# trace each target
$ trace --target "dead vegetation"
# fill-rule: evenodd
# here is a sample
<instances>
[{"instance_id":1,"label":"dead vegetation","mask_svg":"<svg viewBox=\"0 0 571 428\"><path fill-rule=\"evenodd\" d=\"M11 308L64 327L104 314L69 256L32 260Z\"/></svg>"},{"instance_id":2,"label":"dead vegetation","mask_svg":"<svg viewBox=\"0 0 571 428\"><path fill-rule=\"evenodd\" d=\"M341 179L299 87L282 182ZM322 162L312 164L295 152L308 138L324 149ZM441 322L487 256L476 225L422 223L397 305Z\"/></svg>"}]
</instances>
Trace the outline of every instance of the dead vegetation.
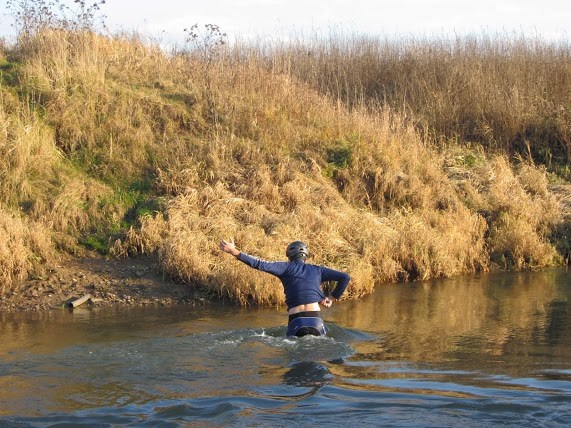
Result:
<instances>
[{"instance_id":1,"label":"dead vegetation","mask_svg":"<svg viewBox=\"0 0 571 428\"><path fill-rule=\"evenodd\" d=\"M547 186L546 170L528 161L510 162L507 154L443 140L421 130L402 111L387 104L376 108L344 102L346 95L334 97L306 79L277 67L272 69L261 53L249 49L223 51L206 69L192 52L166 53L136 37L107 38L88 31L44 31L5 52L0 104L0 229L9 238L0 243L0 276L4 291L62 252L80 254L86 246L119 258L158 253L162 269L175 279L243 304L278 305L284 300L277 282L219 254L217 240L233 236L242 250L269 259L282 259L286 243L300 238L309 242L313 261L349 271L353 279L347 297L356 298L371 292L377 284L388 281L423 280L499 268L539 268L563 262L551 240L562 213Z\"/></svg>"}]
</instances>

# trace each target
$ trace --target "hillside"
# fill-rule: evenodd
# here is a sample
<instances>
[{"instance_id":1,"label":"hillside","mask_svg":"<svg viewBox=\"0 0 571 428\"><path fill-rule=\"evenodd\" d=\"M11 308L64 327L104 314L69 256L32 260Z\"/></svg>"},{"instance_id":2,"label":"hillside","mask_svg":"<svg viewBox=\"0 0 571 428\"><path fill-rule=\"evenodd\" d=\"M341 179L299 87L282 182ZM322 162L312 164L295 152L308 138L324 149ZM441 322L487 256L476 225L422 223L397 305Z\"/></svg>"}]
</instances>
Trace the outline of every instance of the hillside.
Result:
<instances>
[{"instance_id":1,"label":"hillside","mask_svg":"<svg viewBox=\"0 0 571 428\"><path fill-rule=\"evenodd\" d=\"M89 32L45 31L1 53L0 146L0 228L6 238L0 245L0 278L5 301L34 295L33 287L59 287L52 278L70 264L69 257L80 258L76 272L86 272L85 263L95 252L112 261L123 274L143 256L152 258L161 277L201 295L221 297L240 304L280 305L284 299L277 284L218 253L217 240L233 236L242 250L269 259L281 259L286 243L300 238L309 242L313 261L348 270L353 279L347 298L362 297L383 282L419 280L490 270L540 268L564 263L569 253L568 230L555 194L565 201L566 194L549 190L554 171L533 160L475 142L433 134L395 106L347 103L297 73L287 73L258 52L238 46L227 50L213 45L206 57L192 52L167 53L134 37L105 37ZM64 283L77 274L70 270Z\"/></svg>"}]
</instances>

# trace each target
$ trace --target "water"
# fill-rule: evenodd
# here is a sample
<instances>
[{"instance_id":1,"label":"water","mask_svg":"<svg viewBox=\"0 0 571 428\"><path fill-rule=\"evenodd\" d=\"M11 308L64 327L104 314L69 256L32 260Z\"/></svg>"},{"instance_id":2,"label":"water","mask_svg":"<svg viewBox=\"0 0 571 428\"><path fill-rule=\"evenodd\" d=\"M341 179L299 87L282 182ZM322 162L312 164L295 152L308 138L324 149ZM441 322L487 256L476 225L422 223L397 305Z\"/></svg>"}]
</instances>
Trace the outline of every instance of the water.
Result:
<instances>
[{"instance_id":1,"label":"water","mask_svg":"<svg viewBox=\"0 0 571 428\"><path fill-rule=\"evenodd\" d=\"M487 275L417 284L386 285L359 302L341 302L323 313L331 334L324 338L285 339L284 309L239 309L228 307L193 308L187 305L173 308L100 309L0 315L0 426L294 426L488 426L571 426L571 272L559 269L533 273Z\"/></svg>"}]
</instances>

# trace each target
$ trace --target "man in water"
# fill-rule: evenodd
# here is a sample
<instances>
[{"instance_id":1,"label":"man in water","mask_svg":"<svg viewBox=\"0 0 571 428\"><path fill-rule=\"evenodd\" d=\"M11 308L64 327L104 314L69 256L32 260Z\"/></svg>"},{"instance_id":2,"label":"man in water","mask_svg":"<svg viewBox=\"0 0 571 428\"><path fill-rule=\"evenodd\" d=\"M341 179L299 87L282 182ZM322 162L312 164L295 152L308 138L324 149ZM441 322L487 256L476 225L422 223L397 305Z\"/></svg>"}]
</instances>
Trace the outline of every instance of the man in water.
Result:
<instances>
[{"instance_id":1,"label":"man in water","mask_svg":"<svg viewBox=\"0 0 571 428\"><path fill-rule=\"evenodd\" d=\"M320 312L320 304L327 308L331 306L333 299L339 299L349 284L350 276L346 273L322 266L305 263L309 254L307 245L299 240L289 244L285 252L289 262L268 262L249 255L236 249L234 242L222 240L220 244L221 250L234 256L239 260L252 268L269 273L279 278L283 284L289 316L287 336L303 336L309 334L318 336L327 334ZM322 291L321 284L328 281L337 281L336 285L330 296L326 296Z\"/></svg>"}]
</instances>

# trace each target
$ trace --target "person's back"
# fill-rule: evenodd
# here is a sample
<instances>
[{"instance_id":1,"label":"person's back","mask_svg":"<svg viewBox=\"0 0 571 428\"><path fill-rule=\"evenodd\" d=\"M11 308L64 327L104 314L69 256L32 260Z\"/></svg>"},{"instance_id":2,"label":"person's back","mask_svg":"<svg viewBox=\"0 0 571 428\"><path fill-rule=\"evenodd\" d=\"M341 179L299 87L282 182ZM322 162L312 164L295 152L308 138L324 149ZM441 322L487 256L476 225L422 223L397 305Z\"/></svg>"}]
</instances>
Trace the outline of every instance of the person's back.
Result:
<instances>
[{"instance_id":1,"label":"person's back","mask_svg":"<svg viewBox=\"0 0 571 428\"><path fill-rule=\"evenodd\" d=\"M268 262L244 253L236 249L232 241L228 242L223 240L220 244L222 251L232 254L239 260L251 267L258 270L269 273L279 278L283 285L285 294L289 317L287 336L301 336L309 334L316 335L325 335L326 331L321 316L319 304L330 308L332 300L322 292L321 286L322 282L336 281L337 285L330 295L338 300L348 285L350 278L348 274L327 267L306 263L305 261L308 256L308 249L306 244L300 241L295 241L288 245L286 252L289 262Z\"/></svg>"}]
</instances>

